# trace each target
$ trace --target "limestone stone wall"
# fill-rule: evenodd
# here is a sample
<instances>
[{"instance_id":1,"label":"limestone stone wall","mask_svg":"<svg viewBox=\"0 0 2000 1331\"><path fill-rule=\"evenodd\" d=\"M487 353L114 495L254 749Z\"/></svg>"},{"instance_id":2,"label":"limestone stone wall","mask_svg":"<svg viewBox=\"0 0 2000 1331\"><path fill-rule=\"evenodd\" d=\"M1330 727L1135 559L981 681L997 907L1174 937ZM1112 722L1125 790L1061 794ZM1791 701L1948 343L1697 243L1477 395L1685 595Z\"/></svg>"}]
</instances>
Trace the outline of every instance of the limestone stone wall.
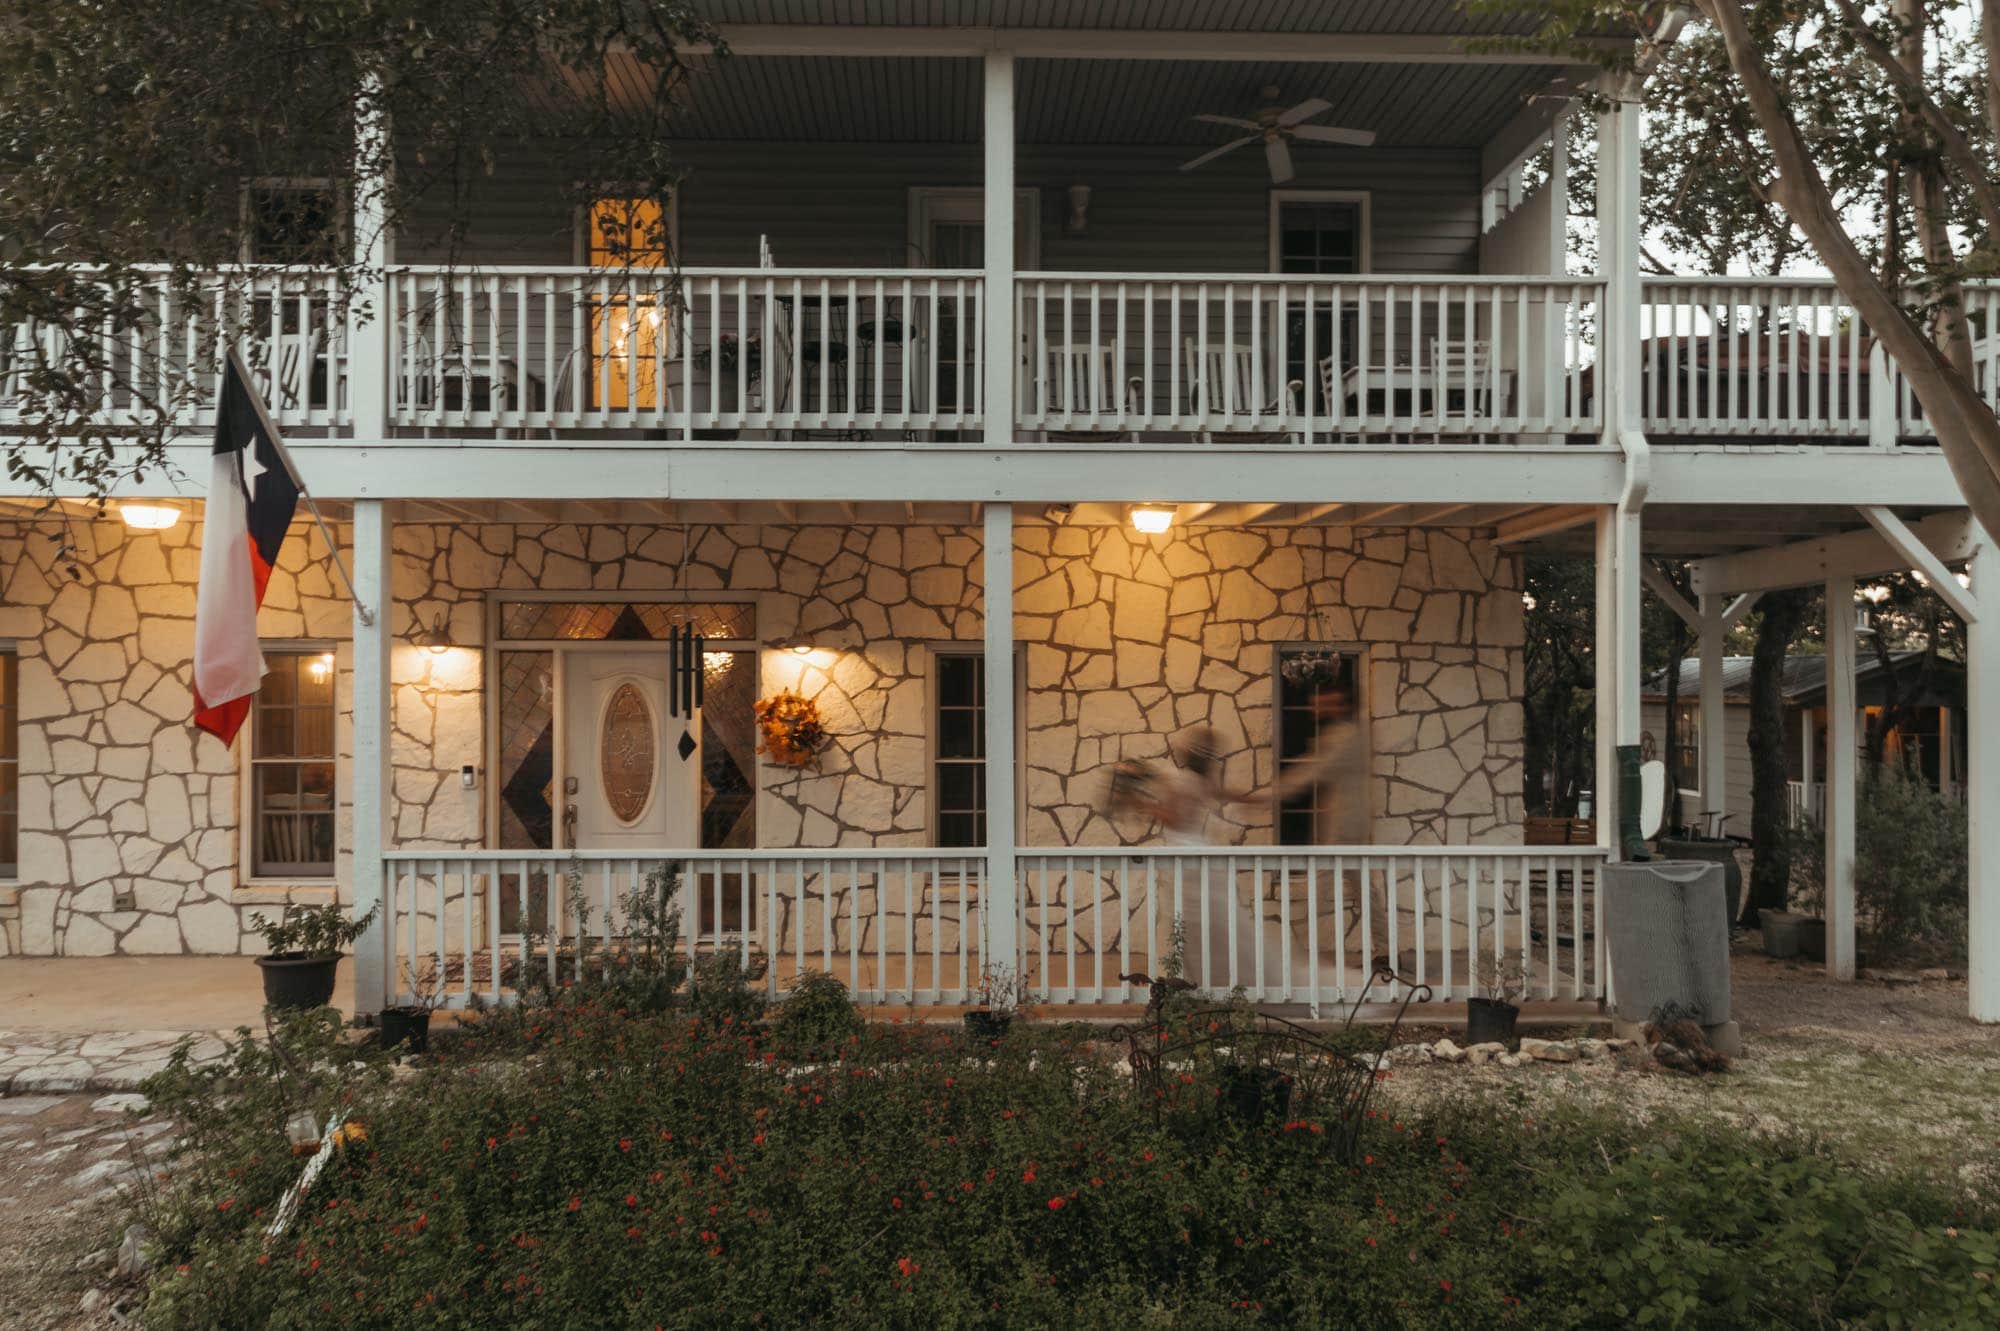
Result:
<instances>
[{"instance_id":1,"label":"limestone stone wall","mask_svg":"<svg viewBox=\"0 0 2000 1331\"><path fill-rule=\"evenodd\" d=\"M1207 723L1221 736L1231 785L1260 788L1271 780L1274 647L1310 638L1366 651L1374 753L1370 800L1379 843L1517 841L1521 817L1521 609L1515 564L1466 532L1200 528L1143 538L1121 528L1023 524L1016 538L1017 631L1024 668L1024 840L1036 846L1142 843L1152 829L1098 812L1110 765L1123 757L1158 758L1187 726ZM488 835L482 649L492 595L512 590L732 593L757 602L762 695L793 688L816 698L834 738L815 771L760 770L757 833L765 847L926 844L929 643L981 638L979 533L961 528L399 524L394 541L391 822L398 845L428 849L483 845ZM0 632L17 640L22 668L22 867L8 949L34 953L257 950L248 913L329 887L243 883L238 821L240 757L189 727L193 599L200 524L140 535L109 521L74 526L76 554L66 561L50 526L0 526L6 585ZM338 640L341 754L349 752L349 614L316 533L298 529L288 542L259 624L264 637ZM1271 839L1268 815L1247 815L1231 834L1249 844ZM341 764L339 844L349 843L350 772ZM479 790L460 787L461 764L485 770ZM414 634L432 629L444 643L417 647Z\"/></svg>"}]
</instances>

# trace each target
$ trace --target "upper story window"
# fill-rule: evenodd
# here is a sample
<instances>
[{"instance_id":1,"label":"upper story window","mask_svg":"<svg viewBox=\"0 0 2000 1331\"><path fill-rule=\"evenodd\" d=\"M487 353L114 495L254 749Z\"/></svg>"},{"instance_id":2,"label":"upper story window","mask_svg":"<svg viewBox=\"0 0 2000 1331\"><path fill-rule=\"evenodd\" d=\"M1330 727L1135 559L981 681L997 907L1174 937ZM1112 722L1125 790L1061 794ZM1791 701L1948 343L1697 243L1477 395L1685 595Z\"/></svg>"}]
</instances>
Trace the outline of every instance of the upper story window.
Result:
<instances>
[{"instance_id":1,"label":"upper story window","mask_svg":"<svg viewBox=\"0 0 2000 1331\"><path fill-rule=\"evenodd\" d=\"M263 178L246 182L242 193L244 261L269 264L337 264L343 247L341 193L335 181L324 179Z\"/></svg>"},{"instance_id":2,"label":"upper story window","mask_svg":"<svg viewBox=\"0 0 2000 1331\"><path fill-rule=\"evenodd\" d=\"M0 648L0 879L12 879L18 877L18 754L18 663L13 647Z\"/></svg>"},{"instance_id":3,"label":"upper story window","mask_svg":"<svg viewBox=\"0 0 2000 1331\"><path fill-rule=\"evenodd\" d=\"M335 674L333 653L323 647L266 652L267 670L253 706L250 810L251 874L257 878L331 878L334 872L335 824Z\"/></svg>"},{"instance_id":4,"label":"upper story window","mask_svg":"<svg viewBox=\"0 0 2000 1331\"><path fill-rule=\"evenodd\" d=\"M1324 275L1357 273L1367 269L1366 199L1358 194L1317 191L1278 191L1272 196L1271 263L1274 271L1287 274Z\"/></svg>"}]
</instances>

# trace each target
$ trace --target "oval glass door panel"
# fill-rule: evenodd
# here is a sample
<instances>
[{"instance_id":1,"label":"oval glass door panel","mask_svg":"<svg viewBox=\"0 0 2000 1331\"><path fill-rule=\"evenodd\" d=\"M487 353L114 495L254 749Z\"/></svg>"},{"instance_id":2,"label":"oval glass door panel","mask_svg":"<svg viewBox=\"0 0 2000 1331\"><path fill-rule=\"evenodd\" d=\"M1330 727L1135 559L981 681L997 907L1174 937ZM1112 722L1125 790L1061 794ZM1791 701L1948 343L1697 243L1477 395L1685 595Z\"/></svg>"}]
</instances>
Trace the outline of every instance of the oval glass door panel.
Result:
<instances>
[{"instance_id":1,"label":"oval glass door panel","mask_svg":"<svg viewBox=\"0 0 2000 1331\"><path fill-rule=\"evenodd\" d=\"M600 739L600 771L605 802L613 817L626 826L637 822L644 812L654 783L657 751L653 710L643 693L630 682L617 686L605 706Z\"/></svg>"}]
</instances>

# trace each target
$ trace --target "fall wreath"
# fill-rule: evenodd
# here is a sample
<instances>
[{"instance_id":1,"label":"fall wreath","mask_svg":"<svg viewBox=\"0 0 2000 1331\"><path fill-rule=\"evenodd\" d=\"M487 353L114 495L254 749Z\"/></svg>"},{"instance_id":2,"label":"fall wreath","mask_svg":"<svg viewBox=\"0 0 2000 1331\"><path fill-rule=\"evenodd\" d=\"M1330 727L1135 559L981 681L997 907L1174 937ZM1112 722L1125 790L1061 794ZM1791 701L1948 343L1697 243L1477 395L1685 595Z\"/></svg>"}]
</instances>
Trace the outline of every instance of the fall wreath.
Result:
<instances>
[{"instance_id":1,"label":"fall wreath","mask_svg":"<svg viewBox=\"0 0 2000 1331\"><path fill-rule=\"evenodd\" d=\"M755 702L754 709L761 740L758 751L780 765L798 767L811 765L828 738L816 702L788 691Z\"/></svg>"}]
</instances>

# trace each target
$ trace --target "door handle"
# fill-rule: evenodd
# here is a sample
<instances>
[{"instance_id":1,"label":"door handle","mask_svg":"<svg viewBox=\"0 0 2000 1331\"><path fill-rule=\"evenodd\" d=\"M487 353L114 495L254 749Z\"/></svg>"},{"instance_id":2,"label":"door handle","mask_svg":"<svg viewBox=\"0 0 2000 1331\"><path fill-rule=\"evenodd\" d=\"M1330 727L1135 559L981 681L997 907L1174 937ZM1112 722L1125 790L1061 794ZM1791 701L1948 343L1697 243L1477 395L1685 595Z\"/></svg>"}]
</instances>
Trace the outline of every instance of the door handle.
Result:
<instances>
[{"instance_id":1,"label":"door handle","mask_svg":"<svg viewBox=\"0 0 2000 1331\"><path fill-rule=\"evenodd\" d=\"M573 801L565 804L562 817L563 825L563 837L564 847L568 849L575 849L575 834L578 815L578 807Z\"/></svg>"}]
</instances>

